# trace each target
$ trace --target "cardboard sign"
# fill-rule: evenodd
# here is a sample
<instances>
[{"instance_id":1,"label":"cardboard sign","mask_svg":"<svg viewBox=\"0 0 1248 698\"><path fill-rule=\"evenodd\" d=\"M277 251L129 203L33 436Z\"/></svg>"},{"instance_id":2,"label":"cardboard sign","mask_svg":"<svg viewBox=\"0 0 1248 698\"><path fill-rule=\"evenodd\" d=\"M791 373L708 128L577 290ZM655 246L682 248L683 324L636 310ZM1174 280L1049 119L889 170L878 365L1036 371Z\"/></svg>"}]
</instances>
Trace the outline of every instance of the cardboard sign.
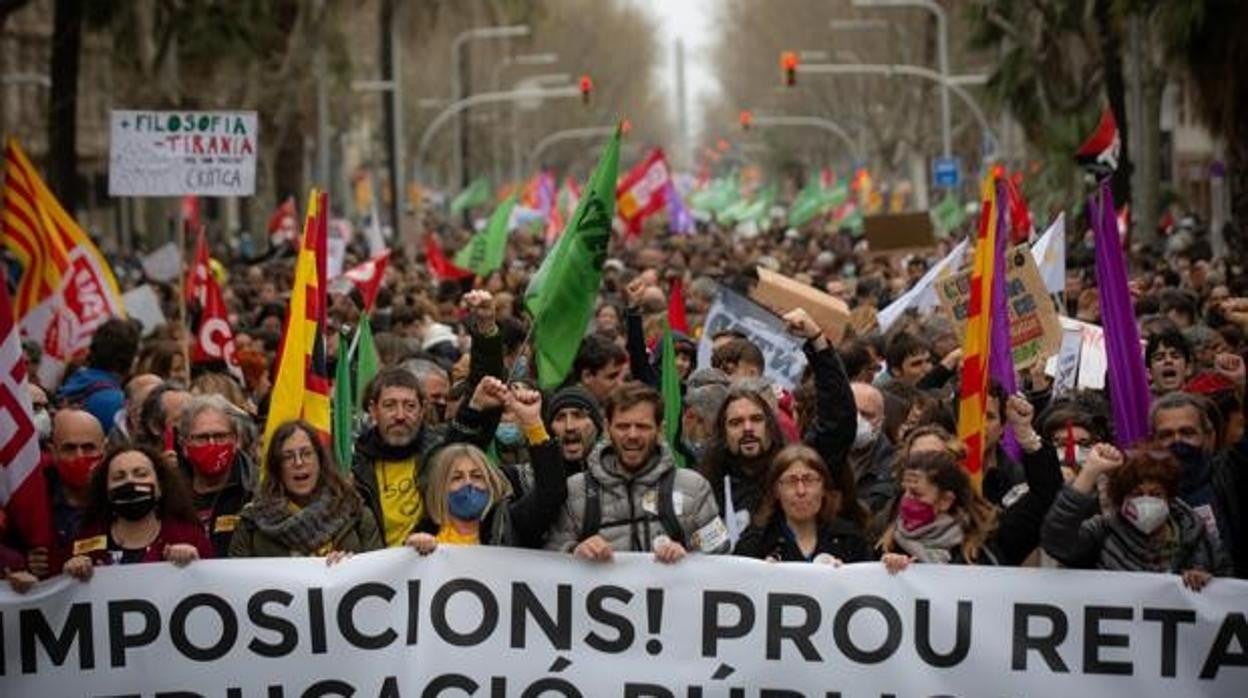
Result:
<instances>
[{"instance_id":1,"label":"cardboard sign","mask_svg":"<svg viewBox=\"0 0 1248 698\"><path fill-rule=\"evenodd\" d=\"M781 316L797 308L803 308L807 311L833 344L840 342L850 319L850 311L845 302L813 287L759 266L757 270L759 282L751 292L751 298Z\"/></svg>"},{"instance_id":2,"label":"cardboard sign","mask_svg":"<svg viewBox=\"0 0 1248 698\"><path fill-rule=\"evenodd\" d=\"M865 233L870 251L874 253L906 251L933 247L936 243L930 213L925 211L897 214L872 215L864 218Z\"/></svg>"},{"instance_id":3,"label":"cardboard sign","mask_svg":"<svg viewBox=\"0 0 1248 698\"><path fill-rule=\"evenodd\" d=\"M1006 252L1006 288L1014 366L1019 370L1027 369L1038 361L1045 360L1059 351L1063 334L1058 315L1041 279L1034 259L1025 245ZM971 271L969 268L936 282L939 298L945 310L954 320L960 339L964 339L971 286Z\"/></svg>"},{"instance_id":4,"label":"cardboard sign","mask_svg":"<svg viewBox=\"0 0 1248 698\"><path fill-rule=\"evenodd\" d=\"M254 194L257 144L257 117L255 112L193 111L145 111L115 110L111 113L109 196L250 196Z\"/></svg>"}]
</instances>

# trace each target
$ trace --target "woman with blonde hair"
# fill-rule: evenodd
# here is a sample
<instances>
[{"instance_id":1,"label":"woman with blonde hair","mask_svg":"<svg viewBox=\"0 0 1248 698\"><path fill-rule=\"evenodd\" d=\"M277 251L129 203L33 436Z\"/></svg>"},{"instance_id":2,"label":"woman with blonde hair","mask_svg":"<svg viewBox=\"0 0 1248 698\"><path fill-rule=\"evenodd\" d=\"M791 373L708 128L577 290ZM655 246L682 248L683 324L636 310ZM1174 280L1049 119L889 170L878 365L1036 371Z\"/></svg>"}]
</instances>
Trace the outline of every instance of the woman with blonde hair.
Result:
<instances>
[{"instance_id":1,"label":"woman with blonde hair","mask_svg":"<svg viewBox=\"0 0 1248 698\"><path fill-rule=\"evenodd\" d=\"M567 496L567 486L560 448L548 435L541 418L541 394L519 386L507 390L506 407L516 418L526 441L535 476L534 487L522 497L515 497L509 482L500 469L490 463L485 453L475 446L467 444L451 444L438 451L429 464L430 471L424 495L425 516L405 543L424 556L433 552L439 544L522 546L540 541L555 522Z\"/></svg>"},{"instance_id":2,"label":"woman with blonde hair","mask_svg":"<svg viewBox=\"0 0 1248 698\"><path fill-rule=\"evenodd\" d=\"M879 541L881 560L891 574L903 570L912 562L1019 566L1038 545L1041 526L1062 482L1055 449L1041 440L1032 427L1033 407L1020 395L1009 397L1005 411L1024 453L1023 462L1029 489L1018 501L1000 511L975 489L956 448L940 432L926 433L922 427L909 434L897 464L902 493L888 509L887 526Z\"/></svg>"}]
</instances>

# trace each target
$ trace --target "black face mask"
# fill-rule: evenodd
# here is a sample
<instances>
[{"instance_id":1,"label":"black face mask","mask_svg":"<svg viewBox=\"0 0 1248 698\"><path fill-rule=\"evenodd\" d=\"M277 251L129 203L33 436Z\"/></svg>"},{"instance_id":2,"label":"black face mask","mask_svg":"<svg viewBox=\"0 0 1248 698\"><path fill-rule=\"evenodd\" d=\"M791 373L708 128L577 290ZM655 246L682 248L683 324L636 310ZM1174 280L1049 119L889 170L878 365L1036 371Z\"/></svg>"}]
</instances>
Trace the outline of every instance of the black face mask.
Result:
<instances>
[{"instance_id":1,"label":"black face mask","mask_svg":"<svg viewBox=\"0 0 1248 698\"><path fill-rule=\"evenodd\" d=\"M157 501L154 484L127 482L109 491L108 496L110 507L115 514L129 521L136 521L142 519L156 507Z\"/></svg>"}]
</instances>

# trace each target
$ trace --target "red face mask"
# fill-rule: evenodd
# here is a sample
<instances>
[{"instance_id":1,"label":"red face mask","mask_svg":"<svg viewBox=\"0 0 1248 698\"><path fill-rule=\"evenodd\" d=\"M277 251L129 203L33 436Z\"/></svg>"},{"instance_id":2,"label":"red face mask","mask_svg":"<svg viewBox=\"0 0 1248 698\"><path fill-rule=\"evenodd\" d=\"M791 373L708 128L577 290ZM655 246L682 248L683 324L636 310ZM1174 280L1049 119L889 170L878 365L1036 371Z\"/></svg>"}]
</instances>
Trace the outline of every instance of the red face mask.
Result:
<instances>
[{"instance_id":1,"label":"red face mask","mask_svg":"<svg viewBox=\"0 0 1248 698\"><path fill-rule=\"evenodd\" d=\"M57 473L64 484L74 488L82 488L88 484L92 470L102 461L102 455L82 455L69 458L59 458L54 462Z\"/></svg>"},{"instance_id":2,"label":"red face mask","mask_svg":"<svg viewBox=\"0 0 1248 698\"><path fill-rule=\"evenodd\" d=\"M216 477L228 470L234 460L236 452L236 444L232 443L215 444L211 443L200 445L187 445L185 449L185 456L197 472L206 477Z\"/></svg>"},{"instance_id":3,"label":"red face mask","mask_svg":"<svg viewBox=\"0 0 1248 698\"><path fill-rule=\"evenodd\" d=\"M906 531L910 532L932 523L938 516L934 506L906 493L901 500L899 510L899 517L902 528Z\"/></svg>"}]
</instances>

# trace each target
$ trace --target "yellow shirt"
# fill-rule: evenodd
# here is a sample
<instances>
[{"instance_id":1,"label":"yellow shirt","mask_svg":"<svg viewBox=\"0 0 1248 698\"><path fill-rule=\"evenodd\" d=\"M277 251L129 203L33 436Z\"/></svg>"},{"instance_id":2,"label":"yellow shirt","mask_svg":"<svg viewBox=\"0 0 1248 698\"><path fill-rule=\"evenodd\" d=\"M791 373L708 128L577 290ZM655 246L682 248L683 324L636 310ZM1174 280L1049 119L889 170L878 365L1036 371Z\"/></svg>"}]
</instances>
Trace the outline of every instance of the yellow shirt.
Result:
<instances>
[{"instance_id":1,"label":"yellow shirt","mask_svg":"<svg viewBox=\"0 0 1248 698\"><path fill-rule=\"evenodd\" d=\"M416 463L414 458L401 461L377 461L374 466L377 480L382 514L385 543L387 547L402 546L423 514L423 502L416 480Z\"/></svg>"},{"instance_id":2,"label":"yellow shirt","mask_svg":"<svg viewBox=\"0 0 1248 698\"><path fill-rule=\"evenodd\" d=\"M440 527L436 538L439 544L462 545L479 545L480 542L479 533L467 534L462 534L451 525L445 525Z\"/></svg>"}]
</instances>

